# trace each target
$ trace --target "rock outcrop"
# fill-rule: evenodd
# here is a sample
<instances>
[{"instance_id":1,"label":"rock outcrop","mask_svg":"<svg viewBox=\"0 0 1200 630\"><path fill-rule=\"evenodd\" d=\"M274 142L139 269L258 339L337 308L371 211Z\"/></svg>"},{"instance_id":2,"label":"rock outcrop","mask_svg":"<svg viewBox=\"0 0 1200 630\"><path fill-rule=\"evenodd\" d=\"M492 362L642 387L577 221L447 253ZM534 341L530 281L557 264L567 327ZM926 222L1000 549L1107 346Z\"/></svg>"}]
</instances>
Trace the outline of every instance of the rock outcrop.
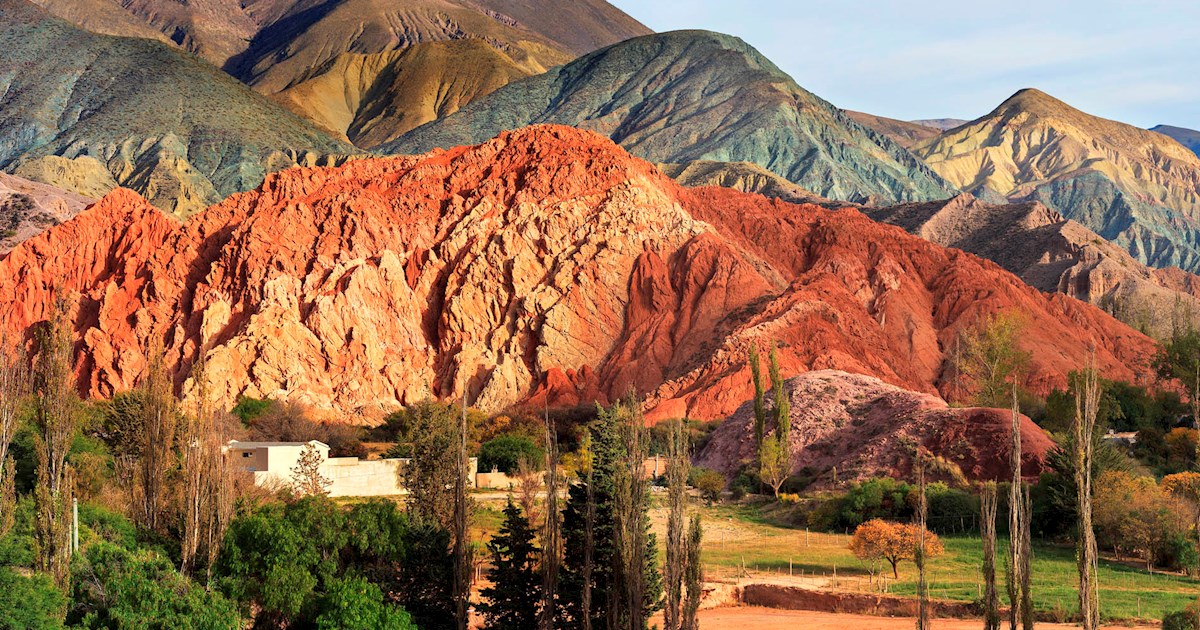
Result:
<instances>
[{"instance_id":1,"label":"rock outcrop","mask_svg":"<svg viewBox=\"0 0 1200 630\"><path fill-rule=\"evenodd\" d=\"M512 83L466 106L454 114L418 128L375 150L381 153L414 153L483 141L503 131L538 123L571 125L606 135L636 156L658 163L685 163L703 161L754 163L818 195L842 200L868 202L926 201L951 196L955 190L907 151L884 136L860 125L839 109L807 91L749 45L735 37L702 31L681 31L635 38L597 51L548 72Z\"/></svg>"},{"instance_id":2,"label":"rock outcrop","mask_svg":"<svg viewBox=\"0 0 1200 630\"><path fill-rule=\"evenodd\" d=\"M16 244L40 232L48 227L59 224L73 217L93 201L86 197L39 183L0 173L0 256L4 255Z\"/></svg>"},{"instance_id":3,"label":"rock outcrop","mask_svg":"<svg viewBox=\"0 0 1200 630\"><path fill-rule=\"evenodd\" d=\"M184 374L203 346L221 403L230 404L240 394L299 400L335 416L371 416L393 406L431 396L467 396L488 410L526 402L560 404L608 400L633 390L645 396L649 417L719 418L731 413L751 395L745 356L749 344L777 341L785 374L831 368L872 375L903 388L933 393L943 386L947 353L960 329L999 309L1020 309L1031 323L1022 343L1036 352L1028 386L1041 391L1063 384L1093 345L1105 376L1130 380L1154 347L1150 340L1095 308L1064 296L1045 296L993 264L875 223L857 211L801 206L723 189L686 189L601 136L567 127L534 126L476 145L418 156L356 160L336 168L297 168L270 175L259 189L229 198L179 225L128 191L118 190L72 220L18 245L0 264L0 321L20 334L47 317L56 285L79 296L75 317L81 390L101 397L132 387L142 375L146 340L164 338L169 362Z\"/></svg>"},{"instance_id":4,"label":"rock outcrop","mask_svg":"<svg viewBox=\"0 0 1200 630\"><path fill-rule=\"evenodd\" d=\"M838 482L858 481L881 476L912 479L913 452L917 446L948 463L969 480L1003 480L1008 478L1012 423L1011 411L981 408L950 408L944 400L932 395L908 391L868 376L828 370L810 372L784 382L791 405L790 472L805 474L819 488ZM748 401L716 428L710 440L698 455L695 463L731 475L747 462L753 462L755 449L753 401ZM1055 444L1048 435L1028 418L1021 415L1022 475L1035 478L1047 468L1046 457ZM774 408L771 393L766 400L769 414ZM935 477L950 474L945 469L933 473Z\"/></svg>"}]
</instances>

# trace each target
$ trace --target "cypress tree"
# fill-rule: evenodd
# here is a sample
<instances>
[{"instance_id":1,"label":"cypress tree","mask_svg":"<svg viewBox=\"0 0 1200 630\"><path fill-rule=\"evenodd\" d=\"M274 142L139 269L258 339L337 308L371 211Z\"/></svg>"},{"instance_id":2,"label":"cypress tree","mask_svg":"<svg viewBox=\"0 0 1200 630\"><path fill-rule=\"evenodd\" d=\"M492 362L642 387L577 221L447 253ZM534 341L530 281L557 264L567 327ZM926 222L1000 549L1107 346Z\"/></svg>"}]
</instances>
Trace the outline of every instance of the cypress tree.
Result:
<instances>
[{"instance_id":1,"label":"cypress tree","mask_svg":"<svg viewBox=\"0 0 1200 630\"><path fill-rule=\"evenodd\" d=\"M535 533L527 518L510 498L504 510L504 519L500 532L488 542L487 547L492 559L492 567L487 571L492 586L480 592L484 600L479 607L485 619L484 627L490 630L526 630L536 627L542 598L542 579L538 564L539 551L534 544Z\"/></svg>"}]
</instances>

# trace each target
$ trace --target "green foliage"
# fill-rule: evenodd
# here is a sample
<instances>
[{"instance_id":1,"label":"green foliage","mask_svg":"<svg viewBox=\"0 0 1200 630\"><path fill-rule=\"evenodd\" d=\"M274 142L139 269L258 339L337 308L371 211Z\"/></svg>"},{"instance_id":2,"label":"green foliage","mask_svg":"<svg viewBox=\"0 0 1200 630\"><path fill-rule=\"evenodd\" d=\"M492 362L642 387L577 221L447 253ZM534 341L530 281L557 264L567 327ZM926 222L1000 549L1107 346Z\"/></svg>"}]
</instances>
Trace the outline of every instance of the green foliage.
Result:
<instances>
[{"instance_id":1,"label":"green foliage","mask_svg":"<svg viewBox=\"0 0 1200 630\"><path fill-rule=\"evenodd\" d=\"M462 407L433 401L423 401L388 416L387 426L394 431L398 442L410 445L412 462L401 470L402 481L409 494L408 510L418 519L433 522L444 528L449 528L453 520L454 502L453 480L458 470L456 437Z\"/></svg>"},{"instance_id":2,"label":"green foliage","mask_svg":"<svg viewBox=\"0 0 1200 630\"><path fill-rule=\"evenodd\" d=\"M49 630L63 628L63 619L66 603L64 596L54 585L50 578L42 574L36 574L26 577L5 566L0 566L0 630Z\"/></svg>"},{"instance_id":3,"label":"green foliage","mask_svg":"<svg viewBox=\"0 0 1200 630\"><path fill-rule=\"evenodd\" d=\"M623 434L623 411L619 405L609 409L601 409L597 421L591 425L595 506L592 588L592 628L604 627L609 603L619 598L614 569L619 562L615 545L615 501L617 466L627 452ZM560 618L573 620L561 627L571 629L582 627L581 603L584 569L583 565L587 496L586 483L571 484L563 516L562 537L564 549L580 551L565 554L560 579ZM643 565L646 585L644 605L640 615L644 621L658 607L662 592L662 581L658 568L655 535L647 533L647 547ZM650 522L645 517L643 527L649 533Z\"/></svg>"},{"instance_id":4,"label":"green foliage","mask_svg":"<svg viewBox=\"0 0 1200 630\"><path fill-rule=\"evenodd\" d=\"M284 620L297 618L319 588L338 574L338 554L347 540L342 513L333 502L323 496L304 497L292 505L269 504L250 514L234 520L230 527L220 556L216 564L217 583L226 595L246 605L253 603L268 615Z\"/></svg>"},{"instance_id":5,"label":"green foliage","mask_svg":"<svg viewBox=\"0 0 1200 630\"><path fill-rule=\"evenodd\" d=\"M452 538L450 531L431 522L415 521L407 530L402 544L406 550L401 569L395 575L395 592L399 594L401 602L419 627L423 630L448 630L454 627L453 588L454 570L453 557L450 551Z\"/></svg>"},{"instance_id":6,"label":"green foliage","mask_svg":"<svg viewBox=\"0 0 1200 630\"><path fill-rule=\"evenodd\" d=\"M1077 494L1075 480L1074 460L1071 456L1073 448L1073 437L1068 434L1059 440L1054 449L1046 456L1051 472L1044 473L1032 491L1033 507L1032 530L1043 536L1060 536L1070 533L1077 520ZM1099 478L1104 472L1113 471L1131 472L1136 467L1134 462L1097 432L1093 439L1093 479ZM1002 511L1007 509L1005 505L1000 505Z\"/></svg>"},{"instance_id":7,"label":"green foliage","mask_svg":"<svg viewBox=\"0 0 1200 630\"><path fill-rule=\"evenodd\" d=\"M712 469L697 466L690 469L688 484L699 491L703 499L710 504L720 501L722 492L726 485L724 476Z\"/></svg>"},{"instance_id":8,"label":"green foliage","mask_svg":"<svg viewBox=\"0 0 1200 630\"><path fill-rule=\"evenodd\" d=\"M276 403L268 399L260 399L244 396L240 396L231 411L231 413L241 419L244 424L248 424L253 420L260 416L271 408Z\"/></svg>"},{"instance_id":9,"label":"green foliage","mask_svg":"<svg viewBox=\"0 0 1200 630\"><path fill-rule=\"evenodd\" d=\"M87 548L81 567L77 567L69 619L79 627L92 629L199 630L222 630L240 627L240 621L236 606L219 594L209 592L180 575L170 562L157 553L145 550L131 551L107 542L97 542Z\"/></svg>"},{"instance_id":10,"label":"green foliage","mask_svg":"<svg viewBox=\"0 0 1200 630\"><path fill-rule=\"evenodd\" d=\"M488 571L488 577L492 585L482 590L481 595L485 600L480 609L485 619L484 627L490 630L523 630L536 627L542 596L542 581L538 565L539 552L534 544L535 534L527 519L521 511L510 499L504 510L504 520L499 533L488 542L487 548L491 556L492 566Z\"/></svg>"},{"instance_id":11,"label":"green foliage","mask_svg":"<svg viewBox=\"0 0 1200 630\"><path fill-rule=\"evenodd\" d=\"M1158 351L1153 360L1152 367L1160 378L1176 380L1188 394L1189 399L1195 403L1198 399L1197 387L1200 377L1200 330L1190 327L1175 331L1170 339L1160 344Z\"/></svg>"},{"instance_id":12,"label":"green foliage","mask_svg":"<svg viewBox=\"0 0 1200 630\"><path fill-rule=\"evenodd\" d=\"M895 521L905 521L912 516L913 511L908 499L913 489L908 483L890 478L883 477L852 484L844 496L832 499L837 504L835 528L853 528L872 519L879 519Z\"/></svg>"},{"instance_id":13,"label":"green foliage","mask_svg":"<svg viewBox=\"0 0 1200 630\"><path fill-rule=\"evenodd\" d=\"M483 444L479 450L478 469L482 472L490 472L494 470L511 475L517 471L519 463L523 458L538 468L545 458L545 452L530 438L522 435L504 434L493 439Z\"/></svg>"},{"instance_id":14,"label":"green foliage","mask_svg":"<svg viewBox=\"0 0 1200 630\"><path fill-rule=\"evenodd\" d=\"M765 394L762 379L759 354L756 342L752 343L749 352L749 362L754 390L754 401L753 406L755 422L754 429L756 453L761 446L766 427Z\"/></svg>"},{"instance_id":15,"label":"green foliage","mask_svg":"<svg viewBox=\"0 0 1200 630\"><path fill-rule=\"evenodd\" d=\"M790 445L789 441L791 421L790 416L790 397L786 389L781 373L777 358L776 345L772 344L769 355L769 373L774 399L773 414L774 412L776 438L779 442L785 459L790 451Z\"/></svg>"},{"instance_id":16,"label":"green foliage","mask_svg":"<svg viewBox=\"0 0 1200 630\"><path fill-rule=\"evenodd\" d=\"M961 385L973 393L972 401L981 406L1005 408L1011 406L1011 388L1021 386L1032 355L1020 348L1020 342L1026 322L1024 316L1015 311L1005 311L989 317L964 330L955 348L954 367Z\"/></svg>"},{"instance_id":17,"label":"green foliage","mask_svg":"<svg viewBox=\"0 0 1200 630\"><path fill-rule=\"evenodd\" d=\"M320 612L315 619L317 630L416 630L417 626L413 622L411 617L404 609L384 603L382 594L378 586L362 578L351 577L333 580L318 605Z\"/></svg>"},{"instance_id":18,"label":"green foliage","mask_svg":"<svg viewBox=\"0 0 1200 630\"><path fill-rule=\"evenodd\" d=\"M933 483L926 486L928 516L927 514L928 529L939 534L965 533L976 529L980 506L979 498L975 494L962 490L948 487L942 483Z\"/></svg>"},{"instance_id":19,"label":"green foliage","mask_svg":"<svg viewBox=\"0 0 1200 630\"><path fill-rule=\"evenodd\" d=\"M1198 619L1200 619L1200 600L1192 603L1182 610L1171 612L1163 616L1162 630L1200 630L1198 626Z\"/></svg>"},{"instance_id":20,"label":"green foliage","mask_svg":"<svg viewBox=\"0 0 1200 630\"><path fill-rule=\"evenodd\" d=\"M1158 561L1160 565L1176 571L1183 571L1189 575L1195 575L1198 567L1200 567L1200 555L1197 551L1195 539L1182 530L1171 534L1164 543L1159 555Z\"/></svg>"}]
</instances>

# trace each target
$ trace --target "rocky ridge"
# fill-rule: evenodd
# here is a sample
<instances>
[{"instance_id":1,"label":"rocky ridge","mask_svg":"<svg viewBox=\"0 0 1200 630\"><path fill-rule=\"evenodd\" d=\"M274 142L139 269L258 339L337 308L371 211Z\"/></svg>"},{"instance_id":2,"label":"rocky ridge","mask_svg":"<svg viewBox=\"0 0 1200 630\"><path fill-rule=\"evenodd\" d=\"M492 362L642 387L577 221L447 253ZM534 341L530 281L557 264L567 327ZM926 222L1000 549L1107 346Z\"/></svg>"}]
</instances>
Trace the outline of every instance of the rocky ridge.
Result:
<instances>
[{"instance_id":1,"label":"rocky ridge","mask_svg":"<svg viewBox=\"0 0 1200 630\"><path fill-rule=\"evenodd\" d=\"M420 156L356 160L336 168L299 168L269 175L261 188L233 196L180 224L126 190L117 190L75 218L22 243L0 262L0 321L22 335L48 315L55 286L74 293L79 385L85 393L104 397L133 386L143 374L147 339L164 338L169 362L184 374L203 346L210 370L223 375L214 393L228 406L241 394L296 400L336 418L367 418L428 396L467 397L487 410L525 403L571 404L620 396L632 389L645 396L649 417L721 418L751 396L745 353L750 343L778 342L785 374L828 368L873 375L899 387L931 393L945 386L946 353L960 329L997 310L1018 309L1032 322L1023 341L1036 354L1028 385L1039 392L1062 385L1094 343L1105 376L1130 380L1154 347L1149 339L1090 306L1064 296L1045 296L991 263L876 223L854 210L830 211L722 189L685 189L601 136L567 127L535 126L475 145Z\"/></svg>"}]
</instances>

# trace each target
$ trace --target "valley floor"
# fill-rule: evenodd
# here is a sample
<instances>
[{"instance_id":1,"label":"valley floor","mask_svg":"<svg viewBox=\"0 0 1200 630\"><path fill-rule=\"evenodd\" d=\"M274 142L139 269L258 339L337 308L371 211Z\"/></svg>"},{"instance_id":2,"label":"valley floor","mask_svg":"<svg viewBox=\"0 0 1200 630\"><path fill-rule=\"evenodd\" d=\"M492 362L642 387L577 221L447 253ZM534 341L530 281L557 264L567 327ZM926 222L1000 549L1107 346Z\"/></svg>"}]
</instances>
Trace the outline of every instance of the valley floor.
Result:
<instances>
[{"instance_id":1,"label":"valley floor","mask_svg":"<svg viewBox=\"0 0 1200 630\"><path fill-rule=\"evenodd\" d=\"M700 613L701 627L707 630L743 630L747 628L758 630L900 630L911 630L915 625L915 618L889 618L804 611L795 611L750 607L730 607L704 610ZM934 619L931 625L934 630L979 630L980 620ZM1077 625L1039 623L1038 628L1077 628ZM1155 626L1134 626L1135 630L1147 630ZM1131 628L1131 626L1104 626L1104 628Z\"/></svg>"}]
</instances>

